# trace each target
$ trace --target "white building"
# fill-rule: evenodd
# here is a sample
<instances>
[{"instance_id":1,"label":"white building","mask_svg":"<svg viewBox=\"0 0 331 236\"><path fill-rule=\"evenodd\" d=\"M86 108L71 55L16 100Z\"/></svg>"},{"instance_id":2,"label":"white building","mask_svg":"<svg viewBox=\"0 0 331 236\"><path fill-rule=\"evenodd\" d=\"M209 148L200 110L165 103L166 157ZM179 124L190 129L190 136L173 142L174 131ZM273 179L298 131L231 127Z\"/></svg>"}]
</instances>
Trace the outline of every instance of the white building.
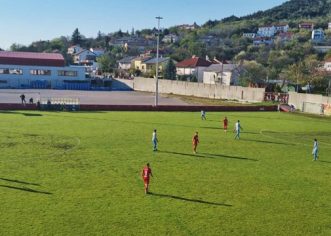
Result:
<instances>
[{"instance_id":1,"label":"white building","mask_svg":"<svg viewBox=\"0 0 331 236\"><path fill-rule=\"evenodd\" d=\"M278 24L274 25L274 26L276 30L276 32L284 32L282 33L288 32L289 28L289 25L287 24Z\"/></svg>"},{"instance_id":2,"label":"white building","mask_svg":"<svg viewBox=\"0 0 331 236\"><path fill-rule=\"evenodd\" d=\"M324 63L324 70L330 72L331 72L331 58L328 58Z\"/></svg>"},{"instance_id":3,"label":"white building","mask_svg":"<svg viewBox=\"0 0 331 236\"><path fill-rule=\"evenodd\" d=\"M276 33L277 31L275 26L265 26L263 27L259 27L257 34L258 36L263 37L273 37Z\"/></svg>"},{"instance_id":4,"label":"white building","mask_svg":"<svg viewBox=\"0 0 331 236\"><path fill-rule=\"evenodd\" d=\"M238 82L239 75L239 70L237 65L233 64L224 64L220 63L222 64L213 64L207 68L206 69L203 74L203 83L208 84L213 84L232 85L236 85Z\"/></svg>"},{"instance_id":5,"label":"white building","mask_svg":"<svg viewBox=\"0 0 331 236\"><path fill-rule=\"evenodd\" d=\"M74 45L70 47L69 47L67 51L67 52L69 55L73 55L80 52L81 51L85 50L78 45Z\"/></svg>"},{"instance_id":6,"label":"white building","mask_svg":"<svg viewBox=\"0 0 331 236\"><path fill-rule=\"evenodd\" d=\"M323 29L316 29L312 31L312 37L311 37L313 41L318 42L319 42L323 41L325 37Z\"/></svg>"},{"instance_id":7,"label":"white building","mask_svg":"<svg viewBox=\"0 0 331 236\"><path fill-rule=\"evenodd\" d=\"M331 30L331 22L329 23L328 24L328 29Z\"/></svg>"},{"instance_id":8,"label":"white building","mask_svg":"<svg viewBox=\"0 0 331 236\"><path fill-rule=\"evenodd\" d=\"M67 84L71 84L83 82L88 82L85 77L85 67L66 67L64 59L61 54L53 53L43 53L21 52L16 52L0 51L0 88L62 88Z\"/></svg>"},{"instance_id":9,"label":"white building","mask_svg":"<svg viewBox=\"0 0 331 236\"><path fill-rule=\"evenodd\" d=\"M190 76L194 76L197 78L198 82L203 82L203 73L212 63L212 62L205 60L205 59L193 56L193 57L180 62L176 64L176 67L177 75L181 76L185 75Z\"/></svg>"},{"instance_id":10,"label":"white building","mask_svg":"<svg viewBox=\"0 0 331 236\"><path fill-rule=\"evenodd\" d=\"M97 56L95 57L99 57L105 54L105 50L101 48L90 48L90 51L92 52Z\"/></svg>"},{"instance_id":11,"label":"white building","mask_svg":"<svg viewBox=\"0 0 331 236\"><path fill-rule=\"evenodd\" d=\"M118 69L126 70L130 70L132 66L132 61L137 57L132 56L131 57L127 57L120 60L119 62Z\"/></svg>"},{"instance_id":12,"label":"white building","mask_svg":"<svg viewBox=\"0 0 331 236\"><path fill-rule=\"evenodd\" d=\"M175 34L168 34L167 36L166 34L162 40L163 43L172 44L170 43L175 43L179 41L179 36L178 36Z\"/></svg>"},{"instance_id":13,"label":"white building","mask_svg":"<svg viewBox=\"0 0 331 236\"><path fill-rule=\"evenodd\" d=\"M247 38L251 38L254 39L256 37L256 33L243 33L243 37Z\"/></svg>"}]
</instances>

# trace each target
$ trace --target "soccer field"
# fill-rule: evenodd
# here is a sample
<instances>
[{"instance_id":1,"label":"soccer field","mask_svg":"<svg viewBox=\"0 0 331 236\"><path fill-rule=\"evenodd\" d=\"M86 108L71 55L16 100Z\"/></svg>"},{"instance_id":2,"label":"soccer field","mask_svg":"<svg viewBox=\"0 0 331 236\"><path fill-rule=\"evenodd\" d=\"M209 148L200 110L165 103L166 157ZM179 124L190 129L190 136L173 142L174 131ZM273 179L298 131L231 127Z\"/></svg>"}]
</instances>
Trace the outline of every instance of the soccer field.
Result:
<instances>
[{"instance_id":1,"label":"soccer field","mask_svg":"<svg viewBox=\"0 0 331 236\"><path fill-rule=\"evenodd\" d=\"M296 114L274 113L207 113L207 121L201 121L199 113L110 112L76 113L2 112L0 116L0 212L1 216L0 235L284 235L331 235L331 119ZM145 195L140 174L143 167L149 161L154 176L151 180L150 195ZM313 162L311 153L314 137L319 141L319 161ZM199 131L200 144L196 156L192 152L192 137L195 131ZM239 118L243 129L240 140L234 140L233 126ZM151 139L154 127L158 130L159 152L153 152ZM221 128L224 116L228 116L230 130L225 134Z\"/></svg>"}]
</instances>

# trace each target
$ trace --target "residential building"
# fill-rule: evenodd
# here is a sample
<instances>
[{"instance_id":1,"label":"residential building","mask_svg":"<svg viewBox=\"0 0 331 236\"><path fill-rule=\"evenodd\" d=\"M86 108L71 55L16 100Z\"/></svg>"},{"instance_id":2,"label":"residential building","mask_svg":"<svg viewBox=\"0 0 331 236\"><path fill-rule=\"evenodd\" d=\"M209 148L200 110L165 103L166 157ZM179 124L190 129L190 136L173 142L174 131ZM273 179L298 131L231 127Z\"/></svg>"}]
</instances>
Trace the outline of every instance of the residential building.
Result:
<instances>
[{"instance_id":1,"label":"residential building","mask_svg":"<svg viewBox=\"0 0 331 236\"><path fill-rule=\"evenodd\" d=\"M74 45L70 47L69 47L67 51L67 52L69 55L73 55L80 52L84 50L83 48L82 48L78 45Z\"/></svg>"},{"instance_id":2,"label":"residential building","mask_svg":"<svg viewBox=\"0 0 331 236\"><path fill-rule=\"evenodd\" d=\"M310 31L314 30L314 24L310 22L303 22L299 24L299 29L307 30L311 30Z\"/></svg>"},{"instance_id":3,"label":"residential building","mask_svg":"<svg viewBox=\"0 0 331 236\"><path fill-rule=\"evenodd\" d=\"M254 39L256 37L256 33L243 33L243 37L247 38L251 38Z\"/></svg>"},{"instance_id":4,"label":"residential building","mask_svg":"<svg viewBox=\"0 0 331 236\"><path fill-rule=\"evenodd\" d=\"M226 64L220 63L218 64L213 64L206 68L204 72L203 73L203 83L208 84L213 84L230 85L234 85L238 84L238 79L240 75L240 70L238 66L234 64Z\"/></svg>"},{"instance_id":5,"label":"residential building","mask_svg":"<svg viewBox=\"0 0 331 236\"><path fill-rule=\"evenodd\" d=\"M329 58L326 60L325 59L324 66L325 67L323 67L325 71L330 72L331 72L331 57Z\"/></svg>"},{"instance_id":6,"label":"residential building","mask_svg":"<svg viewBox=\"0 0 331 236\"><path fill-rule=\"evenodd\" d=\"M120 60L119 63L118 68L122 70L130 70L132 65L132 61L137 57L131 56L130 57L126 57Z\"/></svg>"},{"instance_id":7,"label":"residential building","mask_svg":"<svg viewBox=\"0 0 331 236\"><path fill-rule=\"evenodd\" d=\"M140 56L135 58L132 61L132 67L130 68L135 68L136 70L145 71L146 71L146 64L145 66L144 62L149 60L150 59L152 58L149 56Z\"/></svg>"},{"instance_id":8,"label":"residential building","mask_svg":"<svg viewBox=\"0 0 331 236\"><path fill-rule=\"evenodd\" d=\"M86 65L93 64L96 60L97 55L89 50L83 49L85 50L83 50L79 52L74 54L73 61L74 64L79 65Z\"/></svg>"},{"instance_id":9,"label":"residential building","mask_svg":"<svg viewBox=\"0 0 331 236\"><path fill-rule=\"evenodd\" d=\"M90 48L90 51L92 52L97 56L95 57L99 57L105 54L105 49L101 48Z\"/></svg>"},{"instance_id":10,"label":"residential building","mask_svg":"<svg viewBox=\"0 0 331 236\"><path fill-rule=\"evenodd\" d=\"M281 41L282 42L290 41L293 40L294 36L294 33L290 32L282 32L277 35L277 39Z\"/></svg>"},{"instance_id":11,"label":"residential building","mask_svg":"<svg viewBox=\"0 0 331 236\"><path fill-rule=\"evenodd\" d=\"M289 25L287 24L275 24L274 26L276 30L276 32L281 33L283 33L288 32L289 28Z\"/></svg>"},{"instance_id":12,"label":"residential building","mask_svg":"<svg viewBox=\"0 0 331 236\"><path fill-rule=\"evenodd\" d=\"M257 34L258 36L263 37L273 37L276 33L277 31L275 26L262 26L264 27L259 27Z\"/></svg>"},{"instance_id":13,"label":"residential building","mask_svg":"<svg viewBox=\"0 0 331 236\"><path fill-rule=\"evenodd\" d=\"M169 57L165 58L158 58L158 61L157 58L152 58L148 60L143 62L142 65L144 68L143 72L149 72L153 70L156 66L157 62L158 62L159 71L163 71L166 65L170 59Z\"/></svg>"},{"instance_id":14,"label":"residential building","mask_svg":"<svg viewBox=\"0 0 331 236\"><path fill-rule=\"evenodd\" d=\"M63 88L64 85L80 82L87 82L85 75L85 68L81 67L65 66L65 61L62 55L57 53L45 53L23 52L18 52L0 51L0 88Z\"/></svg>"},{"instance_id":15,"label":"residential building","mask_svg":"<svg viewBox=\"0 0 331 236\"><path fill-rule=\"evenodd\" d=\"M177 75L181 75L179 76L185 75L196 76L198 82L203 82L203 73L206 69L208 67L213 63L202 58L193 56L193 57L182 61L176 64L176 67Z\"/></svg>"},{"instance_id":16,"label":"residential building","mask_svg":"<svg viewBox=\"0 0 331 236\"><path fill-rule=\"evenodd\" d=\"M313 46L316 51L322 53L326 53L331 50L331 46Z\"/></svg>"},{"instance_id":17,"label":"residential building","mask_svg":"<svg viewBox=\"0 0 331 236\"><path fill-rule=\"evenodd\" d=\"M257 46L262 45L269 45L273 44L273 39L270 37L257 37L253 39L253 45Z\"/></svg>"},{"instance_id":18,"label":"residential building","mask_svg":"<svg viewBox=\"0 0 331 236\"><path fill-rule=\"evenodd\" d=\"M178 25L177 27L184 30L194 30L200 28L200 26L194 22L195 23L191 25L189 24Z\"/></svg>"},{"instance_id":19,"label":"residential building","mask_svg":"<svg viewBox=\"0 0 331 236\"><path fill-rule=\"evenodd\" d=\"M169 44L178 42L180 38L175 34L167 34L169 35L165 35L162 40L163 43Z\"/></svg>"},{"instance_id":20,"label":"residential building","mask_svg":"<svg viewBox=\"0 0 331 236\"><path fill-rule=\"evenodd\" d=\"M316 29L312 31L312 35L311 39L315 42L320 42L324 41L325 35L324 36L324 31L321 29Z\"/></svg>"}]
</instances>

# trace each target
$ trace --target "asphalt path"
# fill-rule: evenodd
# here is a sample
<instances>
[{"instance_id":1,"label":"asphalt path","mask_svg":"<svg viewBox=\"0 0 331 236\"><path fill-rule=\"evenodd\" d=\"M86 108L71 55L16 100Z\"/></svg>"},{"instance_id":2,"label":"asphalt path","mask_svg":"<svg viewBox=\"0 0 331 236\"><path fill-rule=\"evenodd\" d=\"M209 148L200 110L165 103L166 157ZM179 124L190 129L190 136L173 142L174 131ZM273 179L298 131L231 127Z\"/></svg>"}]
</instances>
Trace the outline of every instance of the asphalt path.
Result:
<instances>
[{"instance_id":1,"label":"asphalt path","mask_svg":"<svg viewBox=\"0 0 331 236\"><path fill-rule=\"evenodd\" d=\"M128 91L87 91L65 90L46 90L26 89L22 90L4 89L0 89L0 103L21 103L20 96L22 94L25 94L27 103L31 97L36 102L42 98L44 100L48 98L55 98L57 99L62 98L79 99L80 104L97 105L154 105L155 99L155 95L151 93ZM177 98L168 97L164 95L159 95L159 105L189 105Z\"/></svg>"}]
</instances>

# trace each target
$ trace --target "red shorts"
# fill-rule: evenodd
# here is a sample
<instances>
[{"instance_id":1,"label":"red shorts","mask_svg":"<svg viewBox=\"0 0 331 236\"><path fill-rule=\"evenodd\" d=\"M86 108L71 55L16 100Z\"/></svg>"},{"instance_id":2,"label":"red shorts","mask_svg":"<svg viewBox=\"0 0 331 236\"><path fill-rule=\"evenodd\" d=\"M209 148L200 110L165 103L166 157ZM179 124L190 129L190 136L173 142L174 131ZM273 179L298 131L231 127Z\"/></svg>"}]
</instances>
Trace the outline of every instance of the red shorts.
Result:
<instances>
[{"instance_id":1,"label":"red shorts","mask_svg":"<svg viewBox=\"0 0 331 236\"><path fill-rule=\"evenodd\" d=\"M149 178L144 178L144 184L147 184L148 186L149 182Z\"/></svg>"},{"instance_id":2,"label":"red shorts","mask_svg":"<svg viewBox=\"0 0 331 236\"><path fill-rule=\"evenodd\" d=\"M224 130L227 130L228 126L229 125L224 125Z\"/></svg>"}]
</instances>

